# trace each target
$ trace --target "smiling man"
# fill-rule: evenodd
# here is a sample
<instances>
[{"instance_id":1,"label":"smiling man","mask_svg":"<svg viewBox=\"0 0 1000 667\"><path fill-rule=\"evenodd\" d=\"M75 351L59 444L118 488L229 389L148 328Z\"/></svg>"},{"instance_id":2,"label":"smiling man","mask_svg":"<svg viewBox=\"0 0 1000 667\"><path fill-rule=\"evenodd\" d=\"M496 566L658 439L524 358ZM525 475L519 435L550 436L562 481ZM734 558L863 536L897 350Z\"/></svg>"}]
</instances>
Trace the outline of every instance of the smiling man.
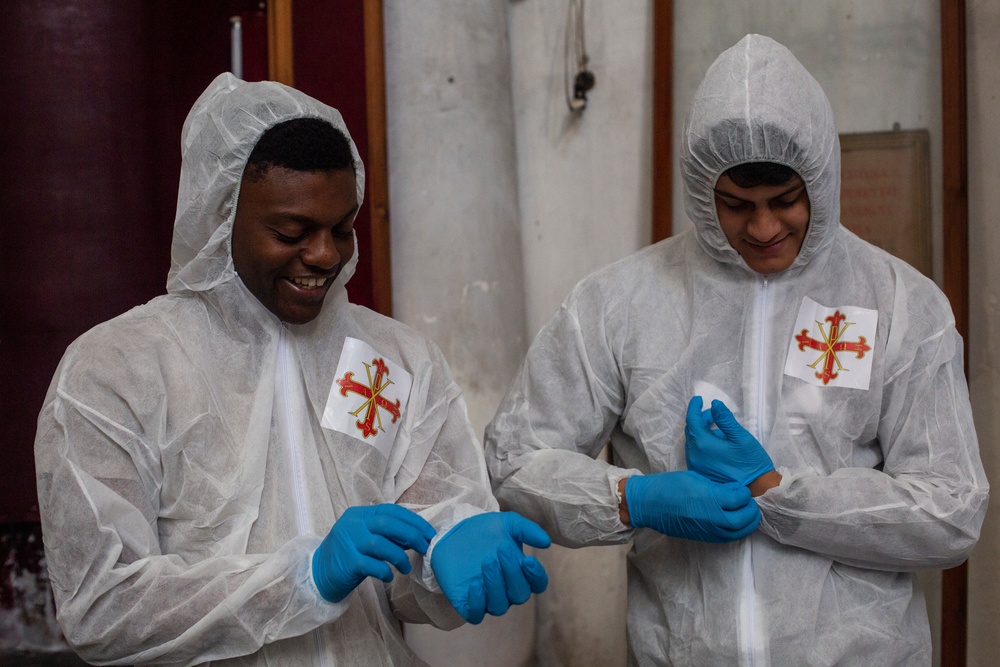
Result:
<instances>
[{"instance_id":1,"label":"smiling man","mask_svg":"<svg viewBox=\"0 0 1000 667\"><path fill-rule=\"evenodd\" d=\"M328 122L318 119L305 118L284 122L267 131L250 154L240 189L239 202L233 224L232 255L234 268L242 281L265 307L287 324L305 324L318 316L330 288L345 265L355 255L353 224L359 208L353 159L347 139ZM321 163L315 154L323 146L335 147L327 169L307 169Z\"/></svg>"},{"instance_id":2,"label":"smiling man","mask_svg":"<svg viewBox=\"0 0 1000 667\"><path fill-rule=\"evenodd\" d=\"M810 210L809 200L804 181L790 167L774 163L758 162L743 164L730 168L720 176L714 189L716 209L720 226L728 242L740 255L749 268L762 275L775 274L788 268L797 256L809 226Z\"/></svg>"},{"instance_id":3,"label":"smiling man","mask_svg":"<svg viewBox=\"0 0 1000 667\"><path fill-rule=\"evenodd\" d=\"M538 520L558 543L571 546L634 542L628 558L628 637L631 665L929 665L932 661L927 609L914 570L950 567L965 559L977 541L989 497L963 374L962 347L947 300L934 284L911 267L853 235L839 223L840 149L830 105L820 86L787 49L764 36L750 34L715 60L692 100L681 145L686 210L694 227L593 273L578 284L532 345L519 375L486 433L487 462L500 505ZM609 441L613 466L597 458Z\"/></svg>"},{"instance_id":4,"label":"smiling man","mask_svg":"<svg viewBox=\"0 0 1000 667\"><path fill-rule=\"evenodd\" d=\"M353 226L364 191L364 169L338 112L294 90L271 82L250 84L222 74L198 99L184 124L182 169L167 294L88 331L66 350L39 417L35 451L40 505L48 569L63 633L79 655L96 664L421 665L402 639L399 621L428 622L447 629L502 613L546 588L547 577L537 559L523 555L522 544L545 548L550 540L538 526L515 514L496 512L479 446L459 390L438 347L416 331L348 301L345 286L358 260Z\"/></svg>"}]
</instances>

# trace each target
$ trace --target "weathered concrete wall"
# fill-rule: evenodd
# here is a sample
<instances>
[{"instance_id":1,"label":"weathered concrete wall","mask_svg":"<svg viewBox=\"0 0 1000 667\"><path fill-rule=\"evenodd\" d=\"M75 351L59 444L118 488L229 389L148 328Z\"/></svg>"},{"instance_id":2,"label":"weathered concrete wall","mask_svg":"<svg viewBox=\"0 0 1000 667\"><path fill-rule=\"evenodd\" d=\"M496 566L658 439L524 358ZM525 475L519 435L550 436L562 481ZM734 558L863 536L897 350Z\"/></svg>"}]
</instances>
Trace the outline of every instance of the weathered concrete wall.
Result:
<instances>
[{"instance_id":1,"label":"weathered concrete wall","mask_svg":"<svg viewBox=\"0 0 1000 667\"><path fill-rule=\"evenodd\" d=\"M567 2L533 1L509 3L515 120L528 330L531 338L551 317L574 284L589 273L635 251L649 243L651 195L651 3L647 0L585 3L585 44L597 85L589 92L586 109L577 115L569 111L565 98L566 72ZM541 666L609 666L625 664L625 546L572 550L554 546L542 556L550 576L550 590L539 598L538 657Z\"/></svg>"},{"instance_id":2,"label":"weathered concrete wall","mask_svg":"<svg viewBox=\"0 0 1000 667\"><path fill-rule=\"evenodd\" d=\"M589 92L587 108L579 115L569 112L564 93L567 2L541 1L510 2L510 26L514 100L528 328L531 338L548 321L572 286L587 274L648 244L650 236L651 174L651 3L647 0L585 3L586 46L597 85Z\"/></svg>"},{"instance_id":3,"label":"weathered concrete wall","mask_svg":"<svg viewBox=\"0 0 1000 667\"><path fill-rule=\"evenodd\" d=\"M474 427L481 438L526 351L523 280L505 4L483 0L454 1L385 2L389 174L393 283L395 317L427 333L443 350L464 393ZM432 665L517 666L529 661L533 652L535 611L533 601L499 618L488 617L482 625L445 633L426 626L407 626L408 642Z\"/></svg>"}]
</instances>

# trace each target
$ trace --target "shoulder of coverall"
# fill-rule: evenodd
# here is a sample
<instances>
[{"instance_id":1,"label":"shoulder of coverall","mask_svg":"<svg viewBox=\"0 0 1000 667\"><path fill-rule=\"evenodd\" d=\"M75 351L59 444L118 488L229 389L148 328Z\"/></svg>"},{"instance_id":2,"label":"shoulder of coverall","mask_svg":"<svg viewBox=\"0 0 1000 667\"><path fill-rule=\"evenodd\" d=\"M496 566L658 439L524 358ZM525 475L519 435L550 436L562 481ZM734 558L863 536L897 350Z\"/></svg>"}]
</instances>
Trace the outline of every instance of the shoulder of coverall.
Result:
<instances>
[{"instance_id":1,"label":"shoulder of coverall","mask_svg":"<svg viewBox=\"0 0 1000 667\"><path fill-rule=\"evenodd\" d=\"M245 82L226 72L218 76L197 99L187 117L182 130L182 163L167 288L169 292L203 292L231 280L235 275L231 260L230 239L239 186L248 157L262 134L276 124L296 118L314 117L328 121L347 136L356 167L356 185L358 204L362 203L365 176L362 162L339 111L296 90L275 82ZM337 282L346 282L348 274Z\"/></svg>"},{"instance_id":2,"label":"shoulder of coverall","mask_svg":"<svg viewBox=\"0 0 1000 667\"><path fill-rule=\"evenodd\" d=\"M692 230L685 230L594 270L576 283L561 304L560 311L568 314L582 326L591 326L601 323L609 340L629 330L627 323L632 308L648 309L653 298L658 309L666 308L673 298L686 299L682 284L684 278L683 271L678 271L678 263L686 264L690 256L691 242L688 238Z\"/></svg>"},{"instance_id":3,"label":"shoulder of coverall","mask_svg":"<svg viewBox=\"0 0 1000 667\"><path fill-rule=\"evenodd\" d=\"M448 366L443 353L438 346L428 335L411 326L358 304L347 303L353 323L358 329L358 335L364 335L367 339L379 342L379 351L389 355L398 363L416 376L420 374L428 360Z\"/></svg>"},{"instance_id":4,"label":"shoulder of coverall","mask_svg":"<svg viewBox=\"0 0 1000 667\"><path fill-rule=\"evenodd\" d=\"M98 324L76 338L67 348L53 377L53 387L58 384L77 400L90 404L80 391L90 394L106 392L108 387L116 383L123 386L155 386L161 378L158 362L164 341L174 340L170 328L163 324L164 313L170 310L173 296L163 295ZM126 393L120 386L109 394L116 396ZM116 369L116 373L108 374L108 368Z\"/></svg>"},{"instance_id":5,"label":"shoulder of coverall","mask_svg":"<svg viewBox=\"0 0 1000 667\"><path fill-rule=\"evenodd\" d=\"M811 212L809 228L799 253L790 269L804 265L831 242L840 224L840 146L830 103L819 84L787 48L765 36L750 34L721 54L710 67L696 92L686 118L682 136L681 159L686 212L696 227L701 248L718 261L745 266L736 251L729 245L719 224L715 208L713 189L718 178L725 170L741 163L767 161L788 165L804 179L810 200Z\"/></svg>"}]
</instances>

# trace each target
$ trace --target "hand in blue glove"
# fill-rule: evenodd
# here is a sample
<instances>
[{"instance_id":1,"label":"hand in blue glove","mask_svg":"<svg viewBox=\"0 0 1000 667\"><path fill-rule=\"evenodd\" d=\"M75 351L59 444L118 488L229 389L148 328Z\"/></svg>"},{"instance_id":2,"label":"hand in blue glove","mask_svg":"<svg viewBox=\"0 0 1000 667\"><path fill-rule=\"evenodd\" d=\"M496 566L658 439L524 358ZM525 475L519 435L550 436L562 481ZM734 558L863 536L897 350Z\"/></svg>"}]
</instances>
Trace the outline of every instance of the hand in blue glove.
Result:
<instances>
[{"instance_id":1,"label":"hand in blue glove","mask_svg":"<svg viewBox=\"0 0 1000 667\"><path fill-rule=\"evenodd\" d=\"M687 465L688 469L699 473L716 482L738 482L743 485L748 485L762 475L775 469L771 459L756 438L740 425L732 413L722 401L714 400L709 410L702 411L703 403L701 396L693 396L688 406L685 431L685 444ZM718 430L710 429L713 422L718 426Z\"/></svg>"},{"instance_id":2,"label":"hand in blue glove","mask_svg":"<svg viewBox=\"0 0 1000 667\"><path fill-rule=\"evenodd\" d=\"M367 577L372 576L386 582L392 581L393 576L389 563L403 574L410 572L411 566L405 550L410 548L424 555L436 531L426 520L410 510L394 504L349 507L336 522L313 555L312 564L313 578L322 597L330 602L339 602Z\"/></svg>"},{"instance_id":3,"label":"hand in blue glove","mask_svg":"<svg viewBox=\"0 0 1000 667\"><path fill-rule=\"evenodd\" d=\"M755 530L760 520L760 512L747 487L737 483L718 484L695 472L685 470L629 477L625 486L626 503L630 523L636 527L648 527L670 536L707 542L728 542L743 538Z\"/></svg>"},{"instance_id":4,"label":"hand in blue glove","mask_svg":"<svg viewBox=\"0 0 1000 667\"><path fill-rule=\"evenodd\" d=\"M532 593L541 593L547 588L548 578L543 566L536 558L524 555L521 548L525 544L539 548L547 548L551 543L550 538L538 525L513 512L492 512L472 516L458 523L435 545L431 558L431 567L443 592L456 611L469 623L479 624L486 613L499 617L512 606L526 602Z\"/></svg>"}]
</instances>

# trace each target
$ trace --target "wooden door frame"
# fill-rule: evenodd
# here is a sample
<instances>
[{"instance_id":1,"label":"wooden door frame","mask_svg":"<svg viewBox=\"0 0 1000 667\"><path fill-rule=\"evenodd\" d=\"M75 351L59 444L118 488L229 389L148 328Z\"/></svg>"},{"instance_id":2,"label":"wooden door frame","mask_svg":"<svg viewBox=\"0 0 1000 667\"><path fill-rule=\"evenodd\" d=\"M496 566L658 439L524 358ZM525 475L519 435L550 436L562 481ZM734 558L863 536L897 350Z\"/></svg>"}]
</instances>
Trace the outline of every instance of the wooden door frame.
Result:
<instances>
[{"instance_id":1,"label":"wooden door frame","mask_svg":"<svg viewBox=\"0 0 1000 667\"><path fill-rule=\"evenodd\" d=\"M957 329L964 341L966 370L968 376L969 316L968 221L967 121L966 54L966 21L965 0L941 0L942 126L943 208L942 250L943 254L943 290L950 301L954 313ZM966 562L942 572L941 625L941 667L965 667L967 660L968 567Z\"/></svg>"},{"instance_id":2,"label":"wooden door frame","mask_svg":"<svg viewBox=\"0 0 1000 667\"><path fill-rule=\"evenodd\" d=\"M965 0L940 0L942 108L943 229L942 233L943 289L952 306L958 331L965 341L967 365L969 310L968 287L968 190L967 161L966 22ZM672 234L673 124L672 92L673 78L673 0L657 0L653 5L653 162L652 243L664 239ZM941 667L964 667L967 657L967 614L968 580L967 563L942 572L941 629Z\"/></svg>"}]
</instances>

